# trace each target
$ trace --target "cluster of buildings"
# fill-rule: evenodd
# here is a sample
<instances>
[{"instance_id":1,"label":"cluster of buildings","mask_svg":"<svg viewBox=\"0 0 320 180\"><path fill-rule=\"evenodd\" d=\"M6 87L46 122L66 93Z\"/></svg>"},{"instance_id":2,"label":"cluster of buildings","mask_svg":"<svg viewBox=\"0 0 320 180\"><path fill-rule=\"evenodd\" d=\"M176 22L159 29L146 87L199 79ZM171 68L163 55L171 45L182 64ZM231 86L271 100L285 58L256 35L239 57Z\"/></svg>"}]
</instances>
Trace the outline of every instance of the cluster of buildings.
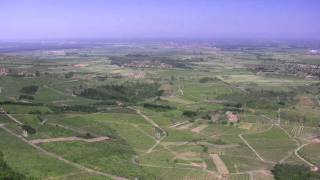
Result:
<instances>
[{"instance_id":1,"label":"cluster of buildings","mask_svg":"<svg viewBox=\"0 0 320 180\"><path fill-rule=\"evenodd\" d=\"M169 64L159 62L155 61L132 61L127 63L126 63L121 66L125 67L129 67L142 68L163 68L161 69L173 68L173 66Z\"/></svg>"},{"instance_id":2,"label":"cluster of buildings","mask_svg":"<svg viewBox=\"0 0 320 180\"><path fill-rule=\"evenodd\" d=\"M5 68L0 68L0 76L7 76L9 72L9 69Z\"/></svg>"},{"instance_id":3,"label":"cluster of buildings","mask_svg":"<svg viewBox=\"0 0 320 180\"><path fill-rule=\"evenodd\" d=\"M229 122L227 123L234 123L234 124L239 122L240 121L240 117L237 113L229 111L225 112L225 114L221 113L213 113L210 115L210 119L215 122L222 120L226 120L225 119Z\"/></svg>"},{"instance_id":4,"label":"cluster of buildings","mask_svg":"<svg viewBox=\"0 0 320 180\"><path fill-rule=\"evenodd\" d=\"M249 69L258 74L262 74L260 73L267 74L271 74L276 72L279 73L284 73L293 74L300 77L309 78L316 78L316 79L320 78L320 65L315 64L311 64L291 63L283 63L285 64L277 65L252 65L248 67Z\"/></svg>"},{"instance_id":5,"label":"cluster of buildings","mask_svg":"<svg viewBox=\"0 0 320 180\"><path fill-rule=\"evenodd\" d=\"M314 76L320 78L320 65L310 64L301 64L291 63L287 63L286 62L285 67L290 73L299 74L299 73L304 75L307 76Z\"/></svg>"},{"instance_id":6,"label":"cluster of buildings","mask_svg":"<svg viewBox=\"0 0 320 180\"><path fill-rule=\"evenodd\" d=\"M125 73L124 76L125 76L132 79L143 79L145 77L146 73L142 71L138 72L133 72Z\"/></svg>"},{"instance_id":7,"label":"cluster of buildings","mask_svg":"<svg viewBox=\"0 0 320 180\"><path fill-rule=\"evenodd\" d=\"M238 123L240 119L239 118L239 117L236 113L228 111L226 113L228 121L231 123Z\"/></svg>"}]
</instances>

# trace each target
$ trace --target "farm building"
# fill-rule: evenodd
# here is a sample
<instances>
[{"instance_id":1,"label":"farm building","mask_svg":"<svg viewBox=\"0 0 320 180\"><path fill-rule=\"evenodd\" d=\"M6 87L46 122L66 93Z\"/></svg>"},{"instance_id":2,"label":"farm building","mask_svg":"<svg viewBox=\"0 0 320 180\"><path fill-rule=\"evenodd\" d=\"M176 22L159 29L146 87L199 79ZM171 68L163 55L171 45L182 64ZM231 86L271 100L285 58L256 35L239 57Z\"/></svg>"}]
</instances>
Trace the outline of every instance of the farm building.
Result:
<instances>
[{"instance_id":1,"label":"farm building","mask_svg":"<svg viewBox=\"0 0 320 180\"><path fill-rule=\"evenodd\" d=\"M227 111L226 114L229 121L230 122L235 123L239 122L240 119L239 118L237 114L233 112Z\"/></svg>"},{"instance_id":2,"label":"farm building","mask_svg":"<svg viewBox=\"0 0 320 180\"><path fill-rule=\"evenodd\" d=\"M320 166L312 166L311 169L311 171L316 172L320 172Z\"/></svg>"}]
</instances>

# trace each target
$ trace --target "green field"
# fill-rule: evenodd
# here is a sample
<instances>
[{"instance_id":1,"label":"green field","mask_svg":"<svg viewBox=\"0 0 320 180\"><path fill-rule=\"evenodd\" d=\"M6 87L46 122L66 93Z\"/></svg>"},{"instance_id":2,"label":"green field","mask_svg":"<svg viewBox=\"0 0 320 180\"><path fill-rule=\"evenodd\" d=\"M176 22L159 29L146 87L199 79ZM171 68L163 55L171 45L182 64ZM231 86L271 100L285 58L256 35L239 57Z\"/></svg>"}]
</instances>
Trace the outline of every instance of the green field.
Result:
<instances>
[{"instance_id":1,"label":"green field","mask_svg":"<svg viewBox=\"0 0 320 180\"><path fill-rule=\"evenodd\" d=\"M7 68L9 73L0 77L0 149L9 167L29 178L40 179L114 179L113 176L131 179L168 179L173 180L210 179L225 176L232 180L273 180L271 171L277 163L308 165L294 153L297 148L307 143L298 153L307 161L320 166L319 144L315 143L319 136L320 96L320 80L315 71L310 72L309 63L314 69L318 55L305 54L310 48L297 46L288 42L271 42L267 44L259 42L231 42L219 41L215 43L193 42L178 42L173 46L163 42L109 43L89 43L80 48L65 49L55 51L41 50L0 54L0 68ZM49 153L40 152L42 148Z\"/></svg>"},{"instance_id":2,"label":"green field","mask_svg":"<svg viewBox=\"0 0 320 180\"><path fill-rule=\"evenodd\" d=\"M262 156L264 158L268 160L275 161L275 162L279 161L283 158L291 151L296 147L295 142L286 134L279 128L277 127L273 127L273 128L266 132L249 135L244 136L248 141Z\"/></svg>"}]
</instances>

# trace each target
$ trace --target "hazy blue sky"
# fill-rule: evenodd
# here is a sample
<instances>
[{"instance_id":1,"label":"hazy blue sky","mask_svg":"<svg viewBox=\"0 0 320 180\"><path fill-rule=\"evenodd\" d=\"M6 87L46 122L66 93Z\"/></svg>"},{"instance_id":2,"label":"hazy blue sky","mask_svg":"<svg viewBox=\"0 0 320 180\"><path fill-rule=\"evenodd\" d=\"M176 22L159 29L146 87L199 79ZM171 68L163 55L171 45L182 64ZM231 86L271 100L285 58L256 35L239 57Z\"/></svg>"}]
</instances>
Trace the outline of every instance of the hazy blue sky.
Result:
<instances>
[{"instance_id":1,"label":"hazy blue sky","mask_svg":"<svg viewBox=\"0 0 320 180\"><path fill-rule=\"evenodd\" d=\"M0 39L25 38L122 38L165 37L187 37L191 38L204 37L210 38L223 37L237 37L241 36L246 37L295 37L299 38L304 37L320 37L320 0L0 0Z\"/></svg>"}]
</instances>

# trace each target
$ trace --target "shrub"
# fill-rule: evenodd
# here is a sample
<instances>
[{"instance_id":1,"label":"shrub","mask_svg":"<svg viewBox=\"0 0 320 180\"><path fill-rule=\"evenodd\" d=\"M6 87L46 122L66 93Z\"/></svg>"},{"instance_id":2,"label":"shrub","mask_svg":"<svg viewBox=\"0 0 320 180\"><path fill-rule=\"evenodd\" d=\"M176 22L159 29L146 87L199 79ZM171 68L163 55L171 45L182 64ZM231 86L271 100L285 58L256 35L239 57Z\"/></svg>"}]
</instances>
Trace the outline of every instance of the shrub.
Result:
<instances>
[{"instance_id":1,"label":"shrub","mask_svg":"<svg viewBox=\"0 0 320 180\"><path fill-rule=\"evenodd\" d=\"M144 103L143 106L144 108L151 109L157 111L163 111L170 110L174 109L174 108L168 105L155 104L149 103Z\"/></svg>"},{"instance_id":2,"label":"shrub","mask_svg":"<svg viewBox=\"0 0 320 180\"><path fill-rule=\"evenodd\" d=\"M198 113L193 111L187 110L186 109L183 113L183 115L189 117L193 117L198 115Z\"/></svg>"},{"instance_id":3,"label":"shrub","mask_svg":"<svg viewBox=\"0 0 320 180\"><path fill-rule=\"evenodd\" d=\"M28 125L22 125L22 129L26 131L31 134L35 134L36 132L36 130L32 127Z\"/></svg>"},{"instance_id":4,"label":"shrub","mask_svg":"<svg viewBox=\"0 0 320 180\"><path fill-rule=\"evenodd\" d=\"M221 81L219 78L215 77L214 78L210 77L204 77L200 79L199 82L202 83L213 82L217 82Z\"/></svg>"}]
</instances>

